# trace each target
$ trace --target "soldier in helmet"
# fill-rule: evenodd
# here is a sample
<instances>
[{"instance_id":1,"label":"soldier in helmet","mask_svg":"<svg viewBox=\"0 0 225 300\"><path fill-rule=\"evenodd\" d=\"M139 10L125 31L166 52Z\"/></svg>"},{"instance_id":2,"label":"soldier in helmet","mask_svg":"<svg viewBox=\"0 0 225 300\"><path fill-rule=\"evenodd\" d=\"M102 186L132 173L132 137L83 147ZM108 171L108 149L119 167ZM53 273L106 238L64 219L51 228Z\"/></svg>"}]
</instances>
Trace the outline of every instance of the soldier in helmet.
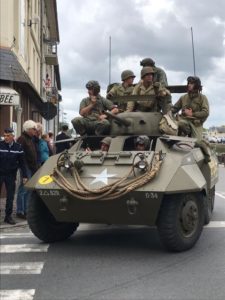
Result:
<instances>
[{"instance_id":1,"label":"soldier in helmet","mask_svg":"<svg viewBox=\"0 0 225 300\"><path fill-rule=\"evenodd\" d=\"M136 77L133 72L134 71L128 70L124 70L121 74L121 79L122 83L120 84L114 85L110 90L107 95L107 98L110 99L111 97L126 96L131 95L133 91L133 82L135 77ZM119 110L122 112L126 110L126 103L119 103L118 106Z\"/></svg>"},{"instance_id":2,"label":"soldier in helmet","mask_svg":"<svg viewBox=\"0 0 225 300\"><path fill-rule=\"evenodd\" d=\"M178 135L182 135L194 137L200 140L202 139L203 125L209 114L209 106L207 97L201 93L202 89L201 81L199 77L195 76L189 76L187 79L187 94L181 96L179 100L173 105L171 109L172 113L177 113L181 110L181 114L178 118Z\"/></svg>"},{"instance_id":3,"label":"soldier in helmet","mask_svg":"<svg viewBox=\"0 0 225 300\"><path fill-rule=\"evenodd\" d=\"M137 110L135 111L150 112L158 112L162 111L164 115L170 110L171 106L171 96L169 91L158 82L153 82L155 71L152 67L143 67L141 71L141 81L134 88L132 95L150 95L149 100L143 101L138 101L135 103L130 100L127 104L127 111L132 111Z\"/></svg>"},{"instance_id":4,"label":"soldier in helmet","mask_svg":"<svg viewBox=\"0 0 225 300\"><path fill-rule=\"evenodd\" d=\"M101 151L105 151L108 152L112 139L111 137L106 137L102 139L100 143L101 144L100 149Z\"/></svg>"},{"instance_id":5,"label":"soldier in helmet","mask_svg":"<svg viewBox=\"0 0 225 300\"><path fill-rule=\"evenodd\" d=\"M107 118L103 111L109 110L113 114L118 113L118 109L114 106L112 102L104 98L100 94L100 84L96 81L92 80L87 82L86 87L88 91L89 96L81 101L80 106L80 110L79 112L82 117L76 117L71 121L76 132L81 135L88 134L104 135L108 133L110 129L110 124Z\"/></svg>"},{"instance_id":6,"label":"soldier in helmet","mask_svg":"<svg viewBox=\"0 0 225 300\"><path fill-rule=\"evenodd\" d=\"M149 138L147 136L143 135L142 136L138 136L135 140L135 150L138 151L142 151L149 150L150 142Z\"/></svg>"},{"instance_id":7,"label":"soldier in helmet","mask_svg":"<svg viewBox=\"0 0 225 300\"><path fill-rule=\"evenodd\" d=\"M149 58L145 58L139 62L142 67L152 67L154 70L155 71L153 79L154 82L160 82L162 86L167 86L168 84L167 80L167 76L164 70L160 68L155 66L155 63L153 59Z\"/></svg>"}]
</instances>

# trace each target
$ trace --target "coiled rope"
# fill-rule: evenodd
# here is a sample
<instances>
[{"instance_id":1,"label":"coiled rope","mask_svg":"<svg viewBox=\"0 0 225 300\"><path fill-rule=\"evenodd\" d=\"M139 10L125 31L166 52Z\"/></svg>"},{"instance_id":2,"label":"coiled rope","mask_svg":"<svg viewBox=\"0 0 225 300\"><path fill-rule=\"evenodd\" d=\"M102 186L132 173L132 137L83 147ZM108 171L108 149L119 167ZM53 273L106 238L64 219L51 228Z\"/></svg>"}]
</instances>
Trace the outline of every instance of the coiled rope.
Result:
<instances>
[{"instance_id":1,"label":"coiled rope","mask_svg":"<svg viewBox=\"0 0 225 300\"><path fill-rule=\"evenodd\" d=\"M160 157L159 153L156 153L150 166L144 173L134 178L129 178L133 172L135 175L134 168L134 163L126 176L110 184L105 186L97 189L90 189L83 183L77 170L74 166L71 168L71 172L74 179L75 187L67 180L58 167L55 168L53 173L51 176L55 182L55 183L72 196L82 200L110 200L117 199L138 188L144 185L153 179L156 175L161 167L162 161Z\"/></svg>"}]
</instances>

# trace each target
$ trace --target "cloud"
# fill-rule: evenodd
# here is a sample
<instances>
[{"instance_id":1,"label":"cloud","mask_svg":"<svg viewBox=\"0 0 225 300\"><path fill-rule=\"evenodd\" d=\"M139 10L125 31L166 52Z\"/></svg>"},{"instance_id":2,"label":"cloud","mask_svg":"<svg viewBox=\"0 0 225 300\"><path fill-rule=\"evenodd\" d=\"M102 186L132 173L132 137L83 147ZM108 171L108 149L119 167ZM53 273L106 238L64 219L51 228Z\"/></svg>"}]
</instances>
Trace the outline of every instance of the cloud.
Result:
<instances>
[{"instance_id":1,"label":"cloud","mask_svg":"<svg viewBox=\"0 0 225 300\"><path fill-rule=\"evenodd\" d=\"M63 108L70 114L74 109L74 115L78 113L80 100L86 96L85 83L91 79L98 80L101 84L103 96L109 82L109 39L111 35L111 82L119 82L122 70L127 69L134 70L138 82L140 71L139 61L145 57L152 57L158 66L163 67L167 72L169 84L185 84L187 76L193 74L192 44L191 37L191 27L193 27L196 74L201 78L204 88L203 92L209 98L211 115L204 125L208 126L225 124L225 122L221 112L224 108L225 48L225 2L221 0L215 0L211 2L201 0L197 2L193 0L188 1L180 0L125 0L121 1L89 0L57 0L60 37L60 44L58 49L62 84ZM172 101L176 101L177 95L175 95Z\"/></svg>"}]
</instances>

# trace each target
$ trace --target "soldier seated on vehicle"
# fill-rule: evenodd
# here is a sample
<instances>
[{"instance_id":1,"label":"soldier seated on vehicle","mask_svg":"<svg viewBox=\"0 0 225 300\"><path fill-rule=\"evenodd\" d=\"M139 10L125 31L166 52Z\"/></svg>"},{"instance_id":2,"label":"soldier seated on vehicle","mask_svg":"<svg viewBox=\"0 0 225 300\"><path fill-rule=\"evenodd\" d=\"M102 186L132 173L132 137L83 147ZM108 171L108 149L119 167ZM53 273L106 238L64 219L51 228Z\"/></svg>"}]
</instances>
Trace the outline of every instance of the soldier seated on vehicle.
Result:
<instances>
[{"instance_id":1,"label":"soldier seated on vehicle","mask_svg":"<svg viewBox=\"0 0 225 300\"><path fill-rule=\"evenodd\" d=\"M134 71L128 70L124 70L121 74L121 79L122 83L118 84L114 84L107 94L107 99L111 99L112 97L127 96L131 95L133 91L134 86L133 85L134 78L136 77L133 72ZM124 103L120 102L121 103L113 103L115 104L119 105L118 106L119 111L122 112L126 110L126 105L128 104Z\"/></svg>"},{"instance_id":2,"label":"soldier seated on vehicle","mask_svg":"<svg viewBox=\"0 0 225 300\"><path fill-rule=\"evenodd\" d=\"M107 119L107 115L103 112L109 110L113 114L117 114L118 110L115 106L111 101L104 98L100 95L100 84L96 81L92 80L86 83L86 87L88 91L89 97L83 99L80 104L80 110L79 112L82 117L76 117L71 121L76 132L81 135L87 134L104 135L109 133L110 127L110 123Z\"/></svg>"},{"instance_id":3,"label":"soldier seated on vehicle","mask_svg":"<svg viewBox=\"0 0 225 300\"><path fill-rule=\"evenodd\" d=\"M154 70L155 71L153 79L154 82L158 82L161 83L162 86L167 86L168 84L167 80L167 76L164 70L160 68L155 66L155 63L153 59L149 58L145 58L140 61L140 65L144 67L152 67Z\"/></svg>"},{"instance_id":4,"label":"soldier seated on vehicle","mask_svg":"<svg viewBox=\"0 0 225 300\"><path fill-rule=\"evenodd\" d=\"M164 115L170 110L171 106L171 95L169 91L158 82L153 82L153 78L156 71L151 67L144 67L141 71L141 82L137 84L134 88L132 95L147 95L151 96L148 100L144 101L138 101L135 103L132 101L128 101L127 106L127 111L130 112L135 110L145 112L158 112L162 111Z\"/></svg>"},{"instance_id":5,"label":"soldier seated on vehicle","mask_svg":"<svg viewBox=\"0 0 225 300\"><path fill-rule=\"evenodd\" d=\"M138 151L144 151L149 150L150 143L150 139L147 136L143 135L142 136L138 136L135 140L135 150Z\"/></svg>"},{"instance_id":6,"label":"soldier seated on vehicle","mask_svg":"<svg viewBox=\"0 0 225 300\"><path fill-rule=\"evenodd\" d=\"M178 121L178 135L190 136L191 137L199 139L197 140L202 140L203 124L207 118L209 114L209 106L207 97L201 93L202 89L201 81L199 77L193 76L189 76L187 79L187 89L188 93L180 97L180 99L173 105L171 109L172 113L178 113L181 109L181 115L177 115Z\"/></svg>"}]
</instances>

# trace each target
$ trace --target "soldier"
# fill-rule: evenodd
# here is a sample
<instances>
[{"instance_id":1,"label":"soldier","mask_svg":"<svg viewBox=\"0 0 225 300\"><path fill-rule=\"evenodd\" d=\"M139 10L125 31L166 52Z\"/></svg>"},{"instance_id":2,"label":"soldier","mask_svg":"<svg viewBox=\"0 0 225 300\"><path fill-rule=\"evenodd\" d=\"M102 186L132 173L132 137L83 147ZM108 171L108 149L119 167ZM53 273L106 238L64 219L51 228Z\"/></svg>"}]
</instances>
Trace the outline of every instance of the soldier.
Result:
<instances>
[{"instance_id":1,"label":"soldier","mask_svg":"<svg viewBox=\"0 0 225 300\"><path fill-rule=\"evenodd\" d=\"M133 72L134 71L128 70L124 70L121 74L121 79L122 83L120 84L114 85L110 90L107 95L107 98L110 99L111 97L124 96L128 96L132 94L134 86L133 85L134 78L136 77ZM118 106L120 112L122 112L126 110L126 103L119 103Z\"/></svg>"},{"instance_id":2,"label":"soldier","mask_svg":"<svg viewBox=\"0 0 225 300\"><path fill-rule=\"evenodd\" d=\"M105 151L108 152L112 139L111 137L106 137L101 140L101 145L100 149L101 151Z\"/></svg>"},{"instance_id":3,"label":"soldier","mask_svg":"<svg viewBox=\"0 0 225 300\"><path fill-rule=\"evenodd\" d=\"M151 67L144 67L141 71L141 77L142 81L135 86L132 94L135 95L149 95L154 96L150 99L145 101L138 101L135 103L131 101L130 100L127 104L127 111L133 111L136 109L137 111L150 112L158 112L162 111L164 115L165 114L170 110L171 106L171 96L169 91L159 83L157 82L153 83L153 79L155 72L155 70Z\"/></svg>"},{"instance_id":4,"label":"soldier","mask_svg":"<svg viewBox=\"0 0 225 300\"><path fill-rule=\"evenodd\" d=\"M192 76L187 77L187 89L188 93L180 97L180 98L171 109L172 113L177 113L182 110L181 116L178 116L178 135L182 135L189 136L196 138L200 140L202 139L203 125L209 114L209 106L207 97L201 93L202 89L200 77Z\"/></svg>"},{"instance_id":5,"label":"soldier","mask_svg":"<svg viewBox=\"0 0 225 300\"><path fill-rule=\"evenodd\" d=\"M153 80L155 82L160 82L162 86L168 86L167 77L167 76L164 70L160 68L155 66L155 63L153 59L149 58L144 58L141 62L140 60L140 65L144 67L148 66L153 68L155 72Z\"/></svg>"},{"instance_id":6,"label":"soldier","mask_svg":"<svg viewBox=\"0 0 225 300\"><path fill-rule=\"evenodd\" d=\"M83 117L76 117L71 121L76 132L81 135L88 134L92 134L101 135L108 134L110 129L110 124L104 111L110 110L112 114L118 113L118 109L115 107L111 101L104 98L100 95L100 86L97 81L91 80L85 85L88 90L89 97L83 99L80 104L80 115Z\"/></svg>"},{"instance_id":7,"label":"soldier","mask_svg":"<svg viewBox=\"0 0 225 300\"><path fill-rule=\"evenodd\" d=\"M138 151L142 151L149 150L150 142L149 138L147 136L143 135L142 136L138 136L135 141L135 150Z\"/></svg>"}]
</instances>

